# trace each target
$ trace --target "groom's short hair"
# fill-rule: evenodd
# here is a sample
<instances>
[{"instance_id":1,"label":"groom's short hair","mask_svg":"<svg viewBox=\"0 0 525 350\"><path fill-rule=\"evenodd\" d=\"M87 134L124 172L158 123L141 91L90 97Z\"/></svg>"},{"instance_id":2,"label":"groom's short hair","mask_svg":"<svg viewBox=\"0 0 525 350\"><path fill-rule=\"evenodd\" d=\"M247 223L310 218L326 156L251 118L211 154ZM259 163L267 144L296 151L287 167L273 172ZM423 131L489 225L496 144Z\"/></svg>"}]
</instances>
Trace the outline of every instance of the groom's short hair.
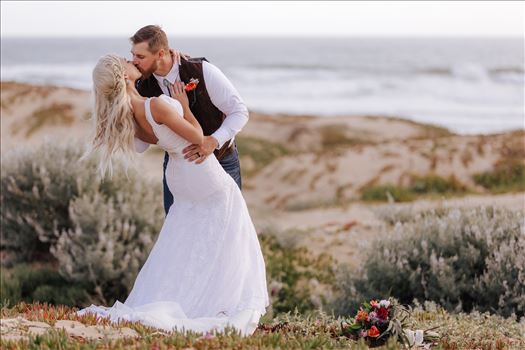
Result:
<instances>
[{"instance_id":1,"label":"groom's short hair","mask_svg":"<svg viewBox=\"0 0 525 350\"><path fill-rule=\"evenodd\" d=\"M162 30L160 26L156 25L147 25L136 32L129 40L134 44L138 44L144 42L148 42L148 48L150 52L155 53L161 49L169 49L168 41L166 33Z\"/></svg>"}]
</instances>

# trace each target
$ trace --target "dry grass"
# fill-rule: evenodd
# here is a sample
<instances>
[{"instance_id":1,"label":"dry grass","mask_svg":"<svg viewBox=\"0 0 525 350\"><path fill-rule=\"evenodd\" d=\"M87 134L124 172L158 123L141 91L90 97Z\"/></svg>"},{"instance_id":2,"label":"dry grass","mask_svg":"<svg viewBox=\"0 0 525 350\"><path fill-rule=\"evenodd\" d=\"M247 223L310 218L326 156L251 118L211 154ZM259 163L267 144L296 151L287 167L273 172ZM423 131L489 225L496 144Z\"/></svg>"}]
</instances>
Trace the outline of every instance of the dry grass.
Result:
<instances>
[{"instance_id":1,"label":"dry grass","mask_svg":"<svg viewBox=\"0 0 525 350\"><path fill-rule=\"evenodd\" d=\"M37 131L46 126L68 126L74 123L75 117L73 113L73 106L68 103L55 103L49 106L41 108L35 111L32 115L25 119L17 122L13 124L12 129L13 133L17 134L21 131L25 131L25 136L29 137Z\"/></svg>"},{"instance_id":2,"label":"dry grass","mask_svg":"<svg viewBox=\"0 0 525 350\"><path fill-rule=\"evenodd\" d=\"M348 127L343 124L335 124L331 125L326 125L321 127L319 131L321 134L321 138L322 150L325 151L353 146L370 144L370 141L357 137L352 137L348 136Z\"/></svg>"}]
</instances>

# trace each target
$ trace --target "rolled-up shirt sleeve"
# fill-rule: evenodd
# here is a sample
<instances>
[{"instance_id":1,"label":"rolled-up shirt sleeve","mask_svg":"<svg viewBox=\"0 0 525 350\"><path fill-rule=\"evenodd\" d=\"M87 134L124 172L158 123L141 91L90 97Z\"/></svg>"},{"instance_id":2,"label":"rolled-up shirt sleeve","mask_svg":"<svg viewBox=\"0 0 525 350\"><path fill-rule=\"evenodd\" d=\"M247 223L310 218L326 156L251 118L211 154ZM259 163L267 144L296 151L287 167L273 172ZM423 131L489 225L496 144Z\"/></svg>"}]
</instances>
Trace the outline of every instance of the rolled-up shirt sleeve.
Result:
<instances>
[{"instance_id":1,"label":"rolled-up shirt sleeve","mask_svg":"<svg viewBox=\"0 0 525 350\"><path fill-rule=\"evenodd\" d=\"M212 103L226 116L222 124L212 135L218 142L218 148L221 148L228 140L233 139L238 132L240 132L249 119L249 115L247 107L236 89L220 69L208 62L203 61L203 74L205 81L207 91Z\"/></svg>"}]
</instances>

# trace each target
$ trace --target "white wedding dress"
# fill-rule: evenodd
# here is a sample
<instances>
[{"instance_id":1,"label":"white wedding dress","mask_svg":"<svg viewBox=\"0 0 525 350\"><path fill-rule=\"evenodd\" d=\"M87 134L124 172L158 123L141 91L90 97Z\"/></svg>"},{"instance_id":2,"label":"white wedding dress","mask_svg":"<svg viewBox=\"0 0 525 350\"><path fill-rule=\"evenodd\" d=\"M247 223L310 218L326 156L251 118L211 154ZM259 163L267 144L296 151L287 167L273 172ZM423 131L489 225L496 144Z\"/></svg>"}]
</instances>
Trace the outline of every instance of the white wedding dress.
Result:
<instances>
[{"instance_id":1,"label":"white wedding dress","mask_svg":"<svg viewBox=\"0 0 525 350\"><path fill-rule=\"evenodd\" d=\"M244 335L252 335L269 303L266 281L265 265L257 235L244 200L236 183L223 169L212 153L201 165L183 159L182 151L189 143L166 126L157 124L151 114L149 98L145 103L146 117L158 139L158 145L169 153L170 157L166 171L166 180L174 199L157 240L136 279L132 290L124 303L117 301L112 308L92 305L77 312L81 315L90 312L115 321L123 320L138 321L146 325L168 330L207 332L215 330L220 331L227 326L234 327ZM182 117L183 111L180 102L162 94L163 99L172 105Z\"/></svg>"}]
</instances>

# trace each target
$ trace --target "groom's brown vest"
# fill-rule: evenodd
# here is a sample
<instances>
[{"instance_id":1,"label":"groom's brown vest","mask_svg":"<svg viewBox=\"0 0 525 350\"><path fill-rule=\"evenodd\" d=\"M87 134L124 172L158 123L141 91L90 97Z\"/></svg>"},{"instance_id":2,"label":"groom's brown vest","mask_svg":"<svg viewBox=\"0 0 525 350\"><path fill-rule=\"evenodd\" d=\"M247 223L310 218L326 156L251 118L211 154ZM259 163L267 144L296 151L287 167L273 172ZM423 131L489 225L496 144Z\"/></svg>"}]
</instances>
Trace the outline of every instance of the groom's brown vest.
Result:
<instances>
[{"instance_id":1,"label":"groom's brown vest","mask_svg":"<svg viewBox=\"0 0 525 350\"><path fill-rule=\"evenodd\" d=\"M203 58L191 58L186 61L183 57L179 69L179 74L181 79L185 84L189 83L190 79L194 78L199 80L196 89L187 93L191 111L202 127L204 135L208 136L212 134L221 126L225 116L211 101L207 91L203 74L202 61L207 59ZM149 97L159 96L163 94L156 78L152 75L147 79L137 82L137 90L142 96ZM215 156L220 160L232 151L234 147L229 147L230 141L226 141L221 149L214 151Z\"/></svg>"}]
</instances>

